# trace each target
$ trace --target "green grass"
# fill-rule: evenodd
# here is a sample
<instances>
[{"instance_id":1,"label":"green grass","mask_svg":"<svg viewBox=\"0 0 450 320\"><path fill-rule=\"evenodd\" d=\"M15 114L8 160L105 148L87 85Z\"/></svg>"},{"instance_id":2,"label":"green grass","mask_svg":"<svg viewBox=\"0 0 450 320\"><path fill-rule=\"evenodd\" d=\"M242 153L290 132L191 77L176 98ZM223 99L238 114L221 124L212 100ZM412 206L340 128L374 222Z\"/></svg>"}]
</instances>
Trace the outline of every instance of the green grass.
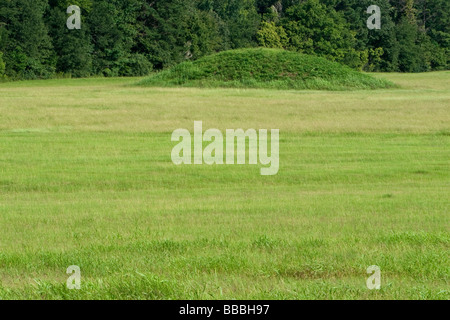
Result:
<instances>
[{"instance_id":1,"label":"green grass","mask_svg":"<svg viewBox=\"0 0 450 320\"><path fill-rule=\"evenodd\" d=\"M0 85L0 299L449 299L449 259L450 72L425 74L384 74L375 76L389 79L400 85L400 89L368 90L336 92L238 89L151 88L128 86L138 79L75 79L8 83ZM280 170L277 176L261 177L258 166L174 166L170 160L172 131L179 128L193 129L193 120L202 120L204 129L280 128ZM71 265L81 266L83 289L71 291L65 288L66 268ZM379 292L366 289L366 268L371 265L381 266L383 286Z\"/></svg>"},{"instance_id":2,"label":"green grass","mask_svg":"<svg viewBox=\"0 0 450 320\"><path fill-rule=\"evenodd\" d=\"M335 62L331 62L323 58L277 49L257 48L259 49L241 49L227 51L205 57L193 62L184 62L170 69L154 74L138 83L143 86L169 87L173 86L190 87L224 87L247 88L284 89L344 90L389 88L394 86L392 82L382 79L376 79L367 74L361 73Z\"/></svg>"}]
</instances>

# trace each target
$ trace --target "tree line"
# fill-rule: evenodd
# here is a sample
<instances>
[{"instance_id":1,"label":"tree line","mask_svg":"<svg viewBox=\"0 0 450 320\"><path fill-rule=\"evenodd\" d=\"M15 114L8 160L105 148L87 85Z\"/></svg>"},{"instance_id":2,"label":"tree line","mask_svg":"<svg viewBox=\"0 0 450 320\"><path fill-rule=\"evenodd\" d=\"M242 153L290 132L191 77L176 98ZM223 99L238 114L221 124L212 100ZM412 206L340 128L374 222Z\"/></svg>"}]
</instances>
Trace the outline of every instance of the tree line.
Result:
<instances>
[{"instance_id":1,"label":"tree line","mask_svg":"<svg viewBox=\"0 0 450 320\"><path fill-rule=\"evenodd\" d=\"M450 1L446 0L198 0L0 0L0 78L15 79L29 79L59 77L83 77L95 75L112 76L138 76L174 65L185 60L194 59L224 50L260 46L284 49L322 56L360 70L391 72L418 72L448 69L450 53ZM66 23L69 16L66 11L71 4L81 7L82 29L68 30ZM381 10L381 30L369 30L367 26L367 7L377 5Z\"/></svg>"}]
</instances>

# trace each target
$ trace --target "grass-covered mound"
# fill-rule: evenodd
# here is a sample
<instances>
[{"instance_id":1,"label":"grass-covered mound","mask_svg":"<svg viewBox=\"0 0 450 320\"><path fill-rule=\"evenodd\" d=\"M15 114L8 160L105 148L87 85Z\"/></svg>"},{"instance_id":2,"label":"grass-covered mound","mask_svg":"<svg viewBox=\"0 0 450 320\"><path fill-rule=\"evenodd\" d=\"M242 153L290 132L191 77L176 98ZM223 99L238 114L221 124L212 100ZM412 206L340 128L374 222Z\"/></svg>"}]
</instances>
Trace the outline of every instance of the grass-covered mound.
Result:
<instances>
[{"instance_id":1,"label":"grass-covered mound","mask_svg":"<svg viewBox=\"0 0 450 320\"><path fill-rule=\"evenodd\" d=\"M185 62L163 71L150 76L141 81L139 85L153 86L214 87L263 88L284 89L308 89L331 90L367 89L386 88L394 86L391 82L381 79L377 79L371 76L354 70L346 66L318 57L284 50L274 49L259 48L255 49L243 49L226 51L199 59L193 62Z\"/></svg>"}]
</instances>

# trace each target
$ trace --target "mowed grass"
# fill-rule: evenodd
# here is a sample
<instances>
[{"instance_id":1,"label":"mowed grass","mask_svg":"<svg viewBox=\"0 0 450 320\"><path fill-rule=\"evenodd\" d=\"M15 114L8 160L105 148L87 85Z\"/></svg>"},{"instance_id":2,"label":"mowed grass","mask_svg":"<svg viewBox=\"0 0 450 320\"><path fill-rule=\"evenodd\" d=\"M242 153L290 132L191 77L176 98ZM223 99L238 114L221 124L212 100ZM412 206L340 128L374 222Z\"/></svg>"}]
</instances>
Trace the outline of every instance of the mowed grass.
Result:
<instances>
[{"instance_id":1,"label":"mowed grass","mask_svg":"<svg viewBox=\"0 0 450 320\"><path fill-rule=\"evenodd\" d=\"M145 88L128 86L140 79L91 79L20 82L0 84L0 299L449 299L450 72L423 74L389 74L375 75L399 83L400 89L343 92L174 88ZM204 129L280 129L280 170L277 176L260 176L259 166L174 166L171 161L171 133L178 128L193 130L193 120L202 120ZM381 266L382 290L369 291L366 287L366 268L372 265ZM71 265L81 266L82 290L68 290L66 268Z\"/></svg>"}]
</instances>

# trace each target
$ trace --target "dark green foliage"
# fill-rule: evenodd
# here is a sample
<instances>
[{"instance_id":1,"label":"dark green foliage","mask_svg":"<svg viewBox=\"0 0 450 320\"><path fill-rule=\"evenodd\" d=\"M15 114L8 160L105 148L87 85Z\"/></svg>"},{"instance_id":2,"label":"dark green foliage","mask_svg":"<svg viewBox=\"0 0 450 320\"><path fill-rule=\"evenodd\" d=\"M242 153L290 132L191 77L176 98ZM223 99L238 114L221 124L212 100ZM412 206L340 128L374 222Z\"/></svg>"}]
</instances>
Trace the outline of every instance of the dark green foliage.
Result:
<instances>
[{"instance_id":1,"label":"dark green foliage","mask_svg":"<svg viewBox=\"0 0 450 320\"><path fill-rule=\"evenodd\" d=\"M4 53L0 52L0 78L1 80L4 76L5 72L5 64L3 60L3 54Z\"/></svg>"},{"instance_id":2,"label":"dark green foliage","mask_svg":"<svg viewBox=\"0 0 450 320\"><path fill-rule=\"evenodd\" d=\"M274 5L279 0L255 0L255 2L258 12L259 13L263 15L265 13L269 12L270 7Z\"/></svg>"},{"instance_id":3,"label":"dark green foliage","mask_svg":"<svg viewBox=\"0 0 450 320\"><path fill-rule=\"evenodd\" d=\"M158 86L243 87L286 89L327 89L332 90L385 88L393 86L388 82L376 79L329 60L322 58L279 49L259 49L241 49L222 52L218 54L205 57L193 62L186 62L151 76L140 83L141 85Z\"/></svg>"},{"instance_id":4,"label":"dark green foliage","mask_svg":"<svg viewBox=\"0 0 450 320\"><path fill-rule=\"evenodd\" d=\"M143 54L134 53L120 59L117 63L118 75L123 76L143 76L148 74L152 71L153 67L147 58Z\"/></svg>"},{"instance_id":5,"label":"dark green foliage","mask_svg":"<svg viewBox=\"0 0 450 320\"><path fill-rule=\"evenodd\" d=\"M350 28L355 34L356 43L355 44L355 49L360 52L365 52L367 59L365 62L362 58L363 65L363 69L367 71L398 71L398 60L399 50L397 40L395 25L392 19L391 12L391 5L389 0L336 0L336 6L340 12L350 24ZM381 11L381 30L369 30L367 27L367 20L370 15L365 12L370 5L376 5L380 7Z\"/></svg>"},{"instance_id":6,"label":"dark green foliage","mask_svg":"<svg viewBox=\"0 0 450 320\"><path fill-rule=\"evenodd\" d=\"M440 21L441 17L449 17L450 13L448 9L450 2L438 0L395 0L336 0L336 5L343 13L347 20L351 22L350 26L356 32L357 50L368 50L368 61L364 69L370 71L391 71L418 72L444 69L448 67L448 62L445 57L449 46L435 41L430 35L433 33L432 29L424 28L427 23L429 27L438 25L439 30L444 30L450 28L431 21L433 16L436 21ZM366 20L368 16L365 9L372 4L376 4L381 8L382 16L382 30L368 30L366 26ZM380 59L372 53L381 48L383 52Z\"/></svg>"},{"instance_id":7,"label":"dark green foliage","mask_svg":"<svg viewBox=\"0 0 450 320\"><path fill-rule=\"evenodd\" d=\"M36 0L32 1L22 0L12 0L8 1L2 0L0 3L0 27L7 29L1 33L5 38L0 49L5 55L6 67L7 74L13 78L22 78L26 79L43 78L48 78L54 73L55 67L55 59L50 37L47 35L47 28L44 22L44 13L48 8L48 3L44 0Z\"/></svg>"},{"instance_id":8,"label":"dark green foliage","mask_svg":"<svg viewBox=\"0 0 450 320\"><path fill-rule=\"evenodd\" d=\"M188 42L187 31L184 27L187 23L190 12L190 2L179 0L156 0L149 3L145 2L138 18L141 28L140 32L141 36L137 38L139 51L149 56L149 59L156 68L163 68L182 61L186 55L189 49Z\"/></svg>"},{"instance_id":9,"label":"dark green foliage","mask_svg":"<svg viewBox=\"0 0 450 320\"><path fill-rule=\"evenodd\" d=\"M124 53L122 46L123 38L123 34L119 28L116 19L116 8L110 1L104 0L94 1L92 10L88 21L92 37L94 61L93 68L94 73L115 76L119 75L115 64L123 57Z\"/></svg>"},{"instance_id":10,"label":"dark green foliage","mask_svg":"<svg viewBox=\"0 0 450 320\"><path fill-rule=\"evenodd\" d=\"M50 33L49 33L52 39L54 49L57 57L56 69L58 73L61 73L75 77L84 77L89 76L92 72L92 56L93 50L91 42L91 38L87 28L83 25L82 30L68 30L66 26L67 14L59 8L54 8L50 10L48 21Z\"/></svg>"},{"instance_id":11,"label":"dark green foliage","mask_svg":"<svg viewBox=\"0 0 450 320\"><path fill-rule=\"evenodd\" d=\"M317 55L366 71L392 71L415 72L448 69L450 62L450 1L442 0L150 0L0 0L0 52L4 54L0 61L0 69L9 79L24 79L47 78L62 74L75 77L82 77L94 75L115 76L143 75L186 61L193 61L208 55L230 49L258 47L273 47ZM372 4L379 5L382 13L382 30L369 30L365 24L369 16L365 11ZM82 30L67 30L66 23L68 16L66 10L69 5L77 5L81 8Z\"/></svg>"},{"instance_id":12,"label":"dark green foliage","mask_svg":"<svg viewBox=\"0 0 450 320\"><path fill-rule=\"evenodd\" d=\"M198 9L209 12L217 16L219 20L219 31L222 37L222 49L224 50L236 48L251 47L257 47L256 36L261 20L261 18L257 11L255 4L255 0L199 0Z\"/></svg>"},{"instance_id":13,"label":"dark green foliage","mask_svg":"<svg viewBox=\"0 0 450 320\"><path fill-rule=\"evenodd\" d=\"M3 54L0 50L0 80L3 80L5 77L5 71L6 67L5 63L3 59ZM2 35L0 32L0 45L2 41ZM0 31L2 30L1 28Z\"/></svg>"},{"instance_id":14,"label":"dark green foliage","mask_svg":"<svg viewBox=\"0 0 450 320\"><path fill-rule=\"evenodd\" d=\"M288 49L303 52L309 54L316 54L327 58L331 60L340 62L351 66L357 68L361 65L360 54L354 50L356 40L344 18L331 7L328 7L316 0L308 0L298 5L291 6L286 11L285 16L282 21L282 25L286 31L289 39Z\"/></svg>"}]
</instances>

